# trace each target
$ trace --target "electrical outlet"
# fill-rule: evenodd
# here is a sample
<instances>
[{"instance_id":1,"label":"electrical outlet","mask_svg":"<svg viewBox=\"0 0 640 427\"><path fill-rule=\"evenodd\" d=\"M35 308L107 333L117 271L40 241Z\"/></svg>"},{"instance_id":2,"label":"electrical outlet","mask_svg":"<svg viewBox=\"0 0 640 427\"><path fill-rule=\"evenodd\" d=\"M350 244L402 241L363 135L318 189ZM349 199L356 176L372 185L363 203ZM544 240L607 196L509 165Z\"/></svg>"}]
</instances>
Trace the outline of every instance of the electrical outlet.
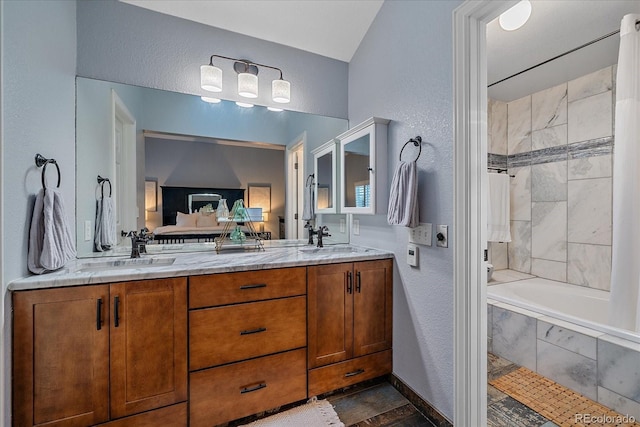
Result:
<instances>
[{"instance_id":1,"label":"electrical outlet","mask_svg":"<svg viewBox=\"0 0 640 427\"><path fill-rule=\"evenodd\" d=\"M359 220L355 219L354 219L352 224L353 226L353 234L355 235L359 235L360 233Z\"/></svg>"},{"instance_id":2,"label":"electrical outlet","mask_svg":"<svg viewBox=\"0 0 640 427\"><path fill-rule=\"evenodd\" d=\"M409 229L409 242L422 245L431 246L432 244L432 223L421 223L416 227Z\"/></svg>"},{"instance_id":3,"label":"electrical outlet","mask_svg":"<svg viewBox=\"0 0 640 427\"><path fill-rule=\"evenodd\" d=\"M341 233L345 233L346 229L346 220L344 219L340 219L339 226L340 231Z\"/></svg>"},{"instance_id":4,"label":"electrical outlet","mask_svg":"<svg viewBox=\"0 0 640 427\"><path fill-rule=\"evenodd\" d=\"M91 241L92 237L92 221L90 220L85 220L84 225L84 240L87 241Z\"/></svg>"},{"instance_id":5,"label":"electrical outlet","mask_svg":"<svg viewBox=\"0 0 640 427\"><path fill-rule=\"evenodd\" d=\"M436 235L437 241L436 243L438 247L442 247L447 248L448 246L448 226L446 225L437 225L436 231Z\"/></svg>"}]
</instances>

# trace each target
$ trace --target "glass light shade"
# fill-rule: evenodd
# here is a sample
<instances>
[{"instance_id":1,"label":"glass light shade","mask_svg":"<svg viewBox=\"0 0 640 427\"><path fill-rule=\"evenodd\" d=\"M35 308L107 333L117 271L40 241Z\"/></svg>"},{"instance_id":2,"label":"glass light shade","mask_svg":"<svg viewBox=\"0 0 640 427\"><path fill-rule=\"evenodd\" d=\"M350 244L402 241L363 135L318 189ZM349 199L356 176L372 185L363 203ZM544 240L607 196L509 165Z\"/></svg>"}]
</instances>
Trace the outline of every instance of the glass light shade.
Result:
<instances>
[{"instance_id":1,"label":"glass light shade","mask_svg":"<svg viewBox=\"0 0 640 427\"><path fill-rule=\"evenodd\" d=\"M211 97L201 96L201 100L205 102L212 103L219 103L222 101L218 98L215 98Z\"/></svg>"},{"instance_id":2,"label":"glass light shade","mask_svg":"<svg viewBox=\"0 0 640 427\"><path fill-rule=\"evenodd\" d=\"M532 8L531 4L529 0L522 0L507 11L500 15L499 20L500 26L507 31L513 31L523 26L530 17Z\"/></svg>"},{"instance_id":3,"label":"glass light shade","mask_svg":"<svg viewBox=\"0 0 640 427\"><path fill-rule=\"evenodd\" d=\"M276 112L280 112L284 111L283 109L275 107L269 106L266 108L270 111Z\"/></svg>"},{"instance_id":4,"label":"glass light shade","mask_svg":"<svg viewBox=\"0 0 640 427\"><path fill-rule=\"evenodd\" d=\"M220 68L210 65L201 65L201 88L208 91L215 92L222 92L222 71Z\"/></svg>"},{"instance_id":5,"label":"glass light shade","mask_svg":"<svg viewBox=\"0 0 640 427\"><path fill-rule=\"evenodd\" d=\"M290 102L290 82L281 79L277 80L272 80L272 98L274 102L281 103L286 103Z\"/></svg>"},{"instance_id":6,"label":"glass light shade","mask_svg":"<svg viewBox=\"0 0 640 427\"><path fill-rule=\"evenodd\" d=\"M258 79L257 75L252 74L248 73L238 73L238 95L248 98L258 98Z\"/></svg>"},{"instance_id":7,"label":"glass light shade","mask_svg":"<svg viewBox=\"0 0 640 427\"><path fill-rule=\"evenodd\" d=\"M235 103L239 106L245 108L249 108L254 107L254 104L241 102L236 101Z\"/></svg>"}]
</instances>

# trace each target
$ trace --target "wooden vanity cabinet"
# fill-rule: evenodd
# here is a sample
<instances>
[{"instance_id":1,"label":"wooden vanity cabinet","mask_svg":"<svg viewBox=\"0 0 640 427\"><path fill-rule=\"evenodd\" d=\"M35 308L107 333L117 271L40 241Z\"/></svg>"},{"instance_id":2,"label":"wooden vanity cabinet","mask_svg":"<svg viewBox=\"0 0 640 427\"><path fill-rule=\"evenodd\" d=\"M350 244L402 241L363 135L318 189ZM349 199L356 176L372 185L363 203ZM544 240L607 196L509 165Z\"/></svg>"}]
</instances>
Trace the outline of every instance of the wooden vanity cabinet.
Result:
<instances>
[{"instance_id":1,"label":"wooden vanity cabinet","mask_svg":"<svg viewBox=\"0 0 640 427\"><path fill-rule=\"evenodd\" d=\"M308 268L308 338L309 396L313 396L391 372L392 324L392 260L377 260L372 261L314 266Z\"/></svg>"},{"instance_id":2,"label":"wooden vanity cabinet","mask_svg":"<svg viewBox=\"0 0 640 427\"><path fill-rule=\"evenodd\" d=\"M143 426L155 419L153 409L160 408L158 416L165 420L164 426L186 426L186 404L172 405L187 400L187 333L186 278L164 279L14 292L13 297L14 318L13 369L13 426L89 426L120 419L107 425ZM122 418L133 414L141 414L128 418Z\"/></svg>"}]
</instances>

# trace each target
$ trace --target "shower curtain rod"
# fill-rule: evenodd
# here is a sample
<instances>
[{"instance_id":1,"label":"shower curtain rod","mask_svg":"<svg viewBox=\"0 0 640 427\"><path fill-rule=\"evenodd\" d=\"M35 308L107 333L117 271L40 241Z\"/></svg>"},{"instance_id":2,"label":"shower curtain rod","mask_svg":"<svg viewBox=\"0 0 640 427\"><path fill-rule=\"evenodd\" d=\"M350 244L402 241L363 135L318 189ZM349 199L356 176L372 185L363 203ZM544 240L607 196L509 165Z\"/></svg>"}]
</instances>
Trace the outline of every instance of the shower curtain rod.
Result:
<instances>
[{"instance_id":1,"label":"shower curtain rod","mask_svg":"<svg viewBox=\"0 0 640 427\"><path fill-rule=\"evenodd\" d=\"M516 73L500 80L488 85L488 87L491 87L524 73L546 64L576 51L619 33L620 31L619 29L579 46L556 56L550 59L544 61L538 64ZM636 28L638 28L638 24L640 24L640 20L636 20Z\"/></svg>"}]
</instances>

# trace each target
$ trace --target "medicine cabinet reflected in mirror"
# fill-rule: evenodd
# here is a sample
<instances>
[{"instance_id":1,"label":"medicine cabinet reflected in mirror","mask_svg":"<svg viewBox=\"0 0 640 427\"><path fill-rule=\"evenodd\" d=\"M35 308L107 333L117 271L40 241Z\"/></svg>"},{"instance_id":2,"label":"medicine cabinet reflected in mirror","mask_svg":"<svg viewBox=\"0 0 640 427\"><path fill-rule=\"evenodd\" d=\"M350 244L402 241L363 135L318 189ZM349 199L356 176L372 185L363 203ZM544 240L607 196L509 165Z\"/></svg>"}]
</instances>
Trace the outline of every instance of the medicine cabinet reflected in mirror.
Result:
<instances>
[{"instance_id":1,"label":"medicine cabinet reflected in mirror","mask_svg":"<svg viewBox=\"0 0 640 427\"><path fill-rule=\"evenodd\" d=\"M177 182L175 177L190 165L198 164L200 175L209 177L212 170L224 170L226 174L241 182L241 170L231 167L232 163L242 163L242 157L227 158L214 156L206 159L181 159L182 169L167 174L167 181L158 181L158 212L145 209L145 178L154 178L146 173L145 160L148 147L158 146L149 143L149 135L170 135L175 143L197 140L205 142L225 141L238 146L269 146L272 153L277 145L283 157L287 155L285 148L303 141L302 180L313 170L312 151L348 128L348 120L290 111L272 112L263 107L243 108L230 101L223 101L217 104L206 103L197 96L78 77L76 78L76 228L78 257L98 256L93 250L92 231L94 227L97 197L101 195L96 180L97 175L108 177L114 182L114 197L125 188L134 194L129 207L118 206L127 229L139 229L145 226L150 218L161 217L161 186L174 186L220 188L220 183L212 180L199 183ZM114 142L118 136L114 124L114 104L130 113L132 132L128 142L130 151L123 157L130 162L128 175L121 172L121 165L116 162L117 154ZM272 238L278 239L281 222L273 204L268 220L274 222ZM297 200L287 200L286 191L273 185L271 189L272 199L278 191L282 193L281 211L284 217L284 205L297 204ZM335 243L348 243L348 234L334 233ZM286 161L283 160L282 175L277 179L285 185L287 172ZM115 255L129 254L118 247L109 253ZM177 147L174 151L183 158L189 154ZM270 183L272 178L266 177L252 182ZM331 193L336 194L334 182ZM249 189L245 186L245 198ZM307 236L295 236L300 240ZM239 183L235 188L243 188Z\"/></svg>"},{"instance_id":2,"label":"medicine cabinet reflected in mirror","mask_svg":"<svg viewBox=\"0 0 640 427\"><path fill-rule=\"evenodd\" d=\"M339 212L344 213L370 214L384 213L388 199L386 150L387 140L387 125L390 120L375 118L371 118L337 137L340 144L340 198L341 202Z\"/></svg>"},{"instance_id":3,"label":"medicine cabinet reflected in mirror","mask_svg":"<svg viewBox=\"0 0 640 427\"><path fill-rule=\"evenodd\" d=\"M337 153L335 140L331 140L312 152L314 159L314 172L316 212L320 214L333 213L337 213L336 198Z\"/></svg>"}]
</instances>

